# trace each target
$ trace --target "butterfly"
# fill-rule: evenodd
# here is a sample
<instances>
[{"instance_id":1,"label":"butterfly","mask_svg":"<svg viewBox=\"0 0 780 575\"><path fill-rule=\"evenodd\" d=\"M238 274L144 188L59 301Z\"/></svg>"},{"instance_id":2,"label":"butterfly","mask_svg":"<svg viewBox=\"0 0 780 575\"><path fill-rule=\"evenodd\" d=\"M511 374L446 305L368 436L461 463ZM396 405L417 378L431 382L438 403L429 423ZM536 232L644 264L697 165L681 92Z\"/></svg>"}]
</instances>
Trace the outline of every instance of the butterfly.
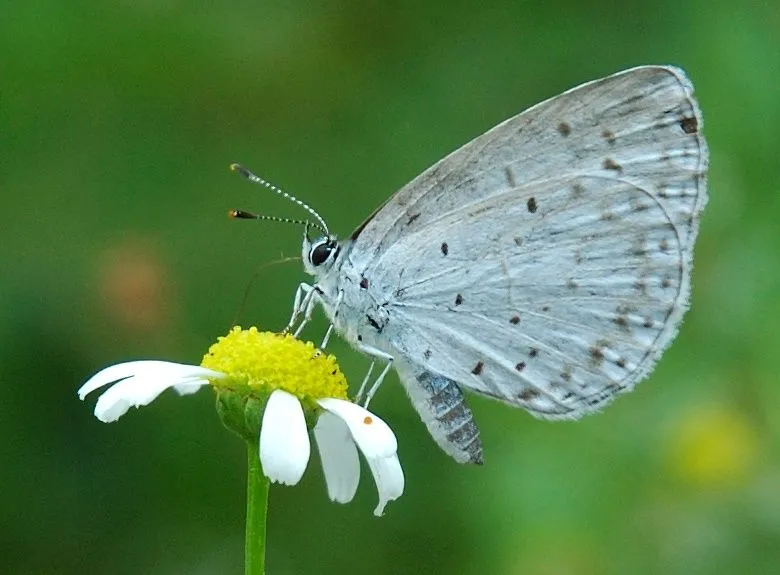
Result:
<instances>
[{"instance_id":1,"label":"butterfly","mask_svg":"<svg viewBox=\"0 0 780 575\"><path fill-rule=\"evenodd\" d=\"M316 218L325 236L312 240L306 227L302 249L304 269L316 280L297 289L291 323L299 334L319 304L331 322L322 348L334 330L357 349L385 366L364 397L367 404L391 367L395 369L412 402L436 443L458 462L483 463L483 449L479 432L463 390L494 398L545 419L575 419L600 409L645 378L675 337L689 302L693 251L700 217L706 202L707 145L702 134L702 116L685 73L674 66L641 66L575 87L510 118L434 164L392 196L343 241L334 237L315 210L292 197ZM247 177L289 196L239 165L233 167ZM372 372L370 368L358 396L363 397Z\"/></svg>"}]
</instances>

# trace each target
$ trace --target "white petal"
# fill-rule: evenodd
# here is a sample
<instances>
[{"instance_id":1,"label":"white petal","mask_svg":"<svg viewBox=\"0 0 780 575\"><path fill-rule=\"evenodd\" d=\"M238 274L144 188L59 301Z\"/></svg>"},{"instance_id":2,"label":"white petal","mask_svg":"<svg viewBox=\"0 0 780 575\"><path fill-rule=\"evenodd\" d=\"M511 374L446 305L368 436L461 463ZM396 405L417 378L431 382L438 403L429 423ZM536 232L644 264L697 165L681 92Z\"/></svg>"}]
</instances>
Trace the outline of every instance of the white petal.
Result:
<instances>
[{"instance_id":1,"label":"white petal","mask_svg":"<svg viewBox=\"0 0 780 575\"><path fill-rule=\"evenodd\" d=\"M374 515L378 517L382 516L385 507L387 503L400 497L403 493L405 480L401 466L398 458L395 454L389 457L375 458L366 458L376 483L379 497L379 502L374 511Z\"/></svg>"},{"instance_id":2,"label":"white petal","mask_svg":"<svg viewBox=\"0 0 780 575\"><path fill-rule=\"evenodd\" d=\"M103 422L112 422L119 418L132 406L137 407L148 404L167 388L172 387L185 386L187 390L194 390L209 383L208 378L223 378L223 374L201 367L169 362L148 360L131 362L114 365L100 371L87 381L77 392L82 401L87 394L106 385L115 383L99 397L95 410L95 416Z\"/></svg>"},{"instance_id":3,"label":"white petal","mask_svg":"<svg viewBox=\"0 0 780 575\"><path fill-rule=\"evenodd\" d=\"M185 380L173 386L174 390L180 395L188 395L193 394L199 390L204 384L204 380L201 378L190 378L192 379ZM209 379L218 379L225 376L223 374L219 374L216 376L209 376Z\"/></svg>"},{"instance_id":4,"label":"white petal","mask_svg":"<svg viewBox=\"0 0 780 575\"><path fill-rule=\"evenodd\" d=\"M271 481L293 486L299 482L306 468L310 455L310 445L306 423L302 407L296 396L281 390L275 390L270 396L264 411L260 432L259 454L264 473Z\"/></svg>"},{"instance_id":5,"label":"white petal","mask_svg":"<svg viewBox=\"0 0 780 575\"><path fill-rule=\"evenodd\" d=\"M320 406L339 417L347 424L354 439L358 446L367 458L386 457L396 454L397 448L396 438L389 426L377 416L356 404L343 400L331 398L317 400Z\"/></svg>"},{"instance_id":6,"label":"white petal","mask_svg":"<svg viewBox=\"0 0 780 575\"><path fill-rule=\"evenodd\" d=\"M360 472L360 467L357 449L347 426L342 419L328 412L323 412L319 418L313 430L321 460L328 493L331 500L340 503L346 503L352 500L357 490Z\"/></svg>"},{"instance_id":7,"label":"white petal","mask_svg":"<svg viewBox=\"0 0 780 575\"><path fill-rule=\"evenodd\" d=\"M174 385L181 379L217 377L224 377L221 373L198 366L155 360L142 360L122 363L110 366L100 371L90 378L78 391L79 398L83 400L86 395L99 388L116 381L130 377L140 377L148 375L178 381L173 381L170 385Z\"/></svg>"},{"instance_id":8,"label":"white petal","mask_svg":"<svg viewBox=\"0 0 780 575\"><path fill-rule=\"evenodd\" d=\"M404 489L404 476L397 454L397 441L390 427L376 415L353 403L338 399L328 398L317 401L323 408L342 419L349 429L355 442L365 456L377 486L380 501L374 512L376 516L381 516L387 503L400 497Z\"/></svg>"}]
</instances>

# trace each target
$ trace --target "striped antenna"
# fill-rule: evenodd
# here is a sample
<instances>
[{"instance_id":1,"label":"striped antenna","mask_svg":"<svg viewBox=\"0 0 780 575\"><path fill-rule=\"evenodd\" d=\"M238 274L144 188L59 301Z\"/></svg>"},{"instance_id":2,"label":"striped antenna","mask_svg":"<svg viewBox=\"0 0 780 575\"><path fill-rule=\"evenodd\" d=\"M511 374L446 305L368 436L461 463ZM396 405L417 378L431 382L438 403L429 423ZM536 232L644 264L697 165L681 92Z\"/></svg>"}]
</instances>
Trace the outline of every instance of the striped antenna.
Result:
<instances>
[{"instance_id":1,"label":"striped antenna","mask_svg":"<svg viewBox=\"0 0 780 575\"><path fill-rule=\"evenodd\" d=\"M300 206L316 219L319 224L313 224L327 236L331 237L328 228L323 218L312 208L307 204L270 183L239 164L235 163L230 166L231 170L240 174L250 181L265 187L275 193ZM304 224L309 223L300 220L296 220L251 214L240 210L232 210L230 213L231 217L246 219L253 219Z\"/></svg>"},{"instance_id":2,"label":"striped antenna","mask_svg":"<svg viewBox=\"0 0 780 575\"><path fill-rule=\"evenodd\" d=\"M229 217L237 219L250 219L264 221L270 221L284 223L288 223L306 226L310 225L309 221L282 217L262 215L238 209L231 209L228 213ZM325 230L320 230L326 233Z\"/></svg>"}]
</instances>

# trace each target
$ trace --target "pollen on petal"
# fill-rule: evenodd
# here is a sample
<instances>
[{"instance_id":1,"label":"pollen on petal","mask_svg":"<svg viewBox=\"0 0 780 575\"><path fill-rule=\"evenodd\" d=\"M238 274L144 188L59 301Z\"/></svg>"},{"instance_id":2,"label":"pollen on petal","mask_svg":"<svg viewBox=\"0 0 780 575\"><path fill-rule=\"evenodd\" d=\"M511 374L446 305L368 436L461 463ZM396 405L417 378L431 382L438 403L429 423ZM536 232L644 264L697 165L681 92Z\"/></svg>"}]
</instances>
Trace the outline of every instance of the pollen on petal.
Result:
<instances>
[{"instance_id":1,"label":"pollen on petal","mask_svg":"<svg viewBox=\"0 0 780 575\"><path fill-rule=\"evenodd\" d=\"M334 356L319 352L311 342L303 342L288 334L280 334L269 332L260 332L254 327L244 330L236 325L226 336L220 337L203 358L201 366L228 374L228 378L214 384L227 387L236 386L247 386L251 389L266 393L279 389L286 391L302 399L312 399L324 397L347 398L347 382L336 361Z\"/></svg>"},{"instance_id":2,"label":"pollen on petal","mask_svg":"<svg viewBox=\"0 0 780 575\"><path fill-rule=\"evenodd\" d=\"M386 457L396 453L397 449L397 440L391 429L381 418L359 406L350 402L333 398L324 398L316 401L321 407L342 419L349 429L355 442L367 458L374 457Z\"/></svg>"}]
</instances>

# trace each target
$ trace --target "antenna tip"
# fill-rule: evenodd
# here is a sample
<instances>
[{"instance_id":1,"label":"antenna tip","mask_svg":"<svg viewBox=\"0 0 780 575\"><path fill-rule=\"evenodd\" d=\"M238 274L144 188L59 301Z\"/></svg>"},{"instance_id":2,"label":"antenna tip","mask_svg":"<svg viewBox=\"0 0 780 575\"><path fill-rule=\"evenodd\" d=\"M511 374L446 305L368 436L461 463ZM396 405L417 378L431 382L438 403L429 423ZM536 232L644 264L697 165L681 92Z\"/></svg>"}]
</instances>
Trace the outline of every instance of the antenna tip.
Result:
<instances>
[{"instance_id":1,"label":"antenna tip","mask_svg":"<svg viewBox=\"0 0 780 575\"><path fill-rule=\"evenodd\" d=\"M259 217L255 214L242 210L235 209L231 209L228 213L229 217L239 219L258 219Z\"/></svg>"},{"instance_id":2,"label":"antenna tip","mask_svg":"<svg viewBox=\"0 0 780 575\"><path fill-rule=\"evenodd\" d=\"M239 164L237 163L232 163L230 166L230 170L234 172L238 173L246 178L249 178L251 174L248 170Z\"/></svg>"}]
</instances>

